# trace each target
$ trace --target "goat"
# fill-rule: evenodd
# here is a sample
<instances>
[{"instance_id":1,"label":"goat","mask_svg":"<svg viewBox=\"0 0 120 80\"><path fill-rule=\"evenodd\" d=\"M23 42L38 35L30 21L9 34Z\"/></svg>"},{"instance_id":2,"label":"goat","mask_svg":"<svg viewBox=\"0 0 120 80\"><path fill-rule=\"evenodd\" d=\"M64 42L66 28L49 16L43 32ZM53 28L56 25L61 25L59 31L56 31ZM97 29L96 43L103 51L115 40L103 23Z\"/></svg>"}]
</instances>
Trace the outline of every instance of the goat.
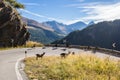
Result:
<instances>
[{"instance_id":1,"label":"goat","mask_svg":"<svg viewBox=\"0 0 120 80\"><path fill-rule=\"evenodd\" d=\"M75 52L72 52L72 55L75 55Z\"/></svg>"},{"instance_id":2,"label":"goat","mask_svg":"<svg viewBox=\"0 0 120 80\"><path fill-rule=\"evenodd\" d=\"M60 50L66 51L66 49L62 49Z\"/></svg>"},{"instance_id":3,"label":"goat","mask_svg":"<svg viewBox=\"0 0 120 80\"><path fill-rule=\"evenodd\" d=\"M45 47L45 46L41 48L43 49L47 48Z\"/></svg>"},{"instance_id":4,"label":"goat","mask_svg":"<svg viewBox=\"0 0 120 80\"><path fill-rule=\"evenodd\" d=\"M27 54L27 51L25 51L25 54Z\"/></svg>"},{"instance_id":5,"label":"goat","mask_svg":"<svg viewBox=\"0 0 120 80\"><path fill-rule=\"evenodd\" d=\"M61 58L64 58L70 54L72 52L67 52L69 53L62 53L60 54Z\"/></svg>"},{"instance_id":6,"label":"goat","mask_svg":"<svg viewBox=\"0 0 120 80\"><path fill-rule=\"evenodd\" d=\"M25 51L25 58L27 58L27 51Z\"/></svg>"},{"instance_id":7,"label":"goat","mask_svg":"<svg viewBox=\"0 0 120 80\"><path fill-rule=\"evenodd\" d=\"M38 58L42 58L45 54L45 52L41 53L43 54L36 54L36 60L38 60Z\"/></svg>"}]
</instances>

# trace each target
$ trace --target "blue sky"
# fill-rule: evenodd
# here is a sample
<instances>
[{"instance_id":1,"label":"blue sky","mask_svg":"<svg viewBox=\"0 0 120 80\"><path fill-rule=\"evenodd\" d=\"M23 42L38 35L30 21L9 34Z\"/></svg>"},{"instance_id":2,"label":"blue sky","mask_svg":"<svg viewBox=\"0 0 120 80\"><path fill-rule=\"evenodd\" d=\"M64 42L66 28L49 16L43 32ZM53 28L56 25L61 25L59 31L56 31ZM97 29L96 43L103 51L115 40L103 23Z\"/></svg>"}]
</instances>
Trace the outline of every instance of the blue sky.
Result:
<instances>
[{"instance_id":1,"label":"blue sky","mask_svg":"<svg viewBox=\"0 0 120 80\"><path fill-rule=\"evenodd\" d=\"M40 22L49 21L53 20L64 23L65 24L70 24L74 23L78 21L83 21L87 23L91 21L99 22L102 21L107 21L116 19L120 19L120 0L18 0L18 2L20 2L24 4L25 5L25 9L21 9L19 10L22 15L22 16L39 21Z\"/></svg>"}]
</instances>

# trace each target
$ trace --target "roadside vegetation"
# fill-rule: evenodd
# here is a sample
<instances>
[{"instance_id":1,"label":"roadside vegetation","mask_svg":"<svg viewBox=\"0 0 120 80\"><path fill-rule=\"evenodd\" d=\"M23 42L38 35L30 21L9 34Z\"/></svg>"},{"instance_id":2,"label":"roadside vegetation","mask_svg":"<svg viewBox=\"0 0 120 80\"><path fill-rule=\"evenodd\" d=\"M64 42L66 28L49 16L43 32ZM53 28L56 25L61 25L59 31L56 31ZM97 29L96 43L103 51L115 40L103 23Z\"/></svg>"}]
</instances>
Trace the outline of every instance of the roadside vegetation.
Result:
<instances>
[{"instance_id":1,"label":"roadside vegetation","mask_svg":"<svg viewBox=\"0 0 120 80\"><path fill-rule=\"evenodd\" d=\"M22 48L35 47L42 47L44 45L41 43L32 41L28 41L27 43L26 41L26 44L22 46L12 47L1 47L0 50L5 50L17 48Z\"/></svg>"},{"instance_id":2,"label":"roadside vegetation","mask_svg":"<svg viewBox=\"0 0 120 80\"><path fill-rule=\"evenodd\" d=\"M109 58L99 58L93 55L88 55L82 54L80 55L70 55L66 58L62 58L58 56L46 56L41 59L37 60L36 59L35 57L30 57L26 59L25 60L25 71L28 76L30 80L120 80L120 61L109 60Z\"/></svg>"},{"instance_id":3,"label":"roadside vegetation","mask_svg":"<svg viewBox=\"0 0 120 80\"><path fill-rule=\"evenodd\" d=\"M27 43L23 46L27 47L31 47L35 46L36 47L42 47L44 45L42 43L31 41L27 41L29 42L25 42Z\"/></svg>"}]
</instances>

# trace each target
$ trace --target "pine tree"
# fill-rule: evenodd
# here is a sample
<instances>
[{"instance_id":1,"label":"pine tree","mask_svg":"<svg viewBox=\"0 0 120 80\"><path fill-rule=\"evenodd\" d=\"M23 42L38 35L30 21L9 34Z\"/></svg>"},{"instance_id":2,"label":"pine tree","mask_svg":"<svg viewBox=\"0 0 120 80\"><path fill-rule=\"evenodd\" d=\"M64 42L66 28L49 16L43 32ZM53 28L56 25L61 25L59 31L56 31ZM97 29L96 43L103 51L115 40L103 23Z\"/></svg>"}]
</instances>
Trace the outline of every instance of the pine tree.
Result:
<instances>
[{"instance_id":1,"label":"pine tree","mask_svg":"<svg viewBox=\"0 0 120 80\"><path fill-rule=\"evenodd\" d=\"M10 3L11 5L12 6L16 8L24 8L24 5L20 3L15 0L3 0Z\"/></svg>"}]
</instances>

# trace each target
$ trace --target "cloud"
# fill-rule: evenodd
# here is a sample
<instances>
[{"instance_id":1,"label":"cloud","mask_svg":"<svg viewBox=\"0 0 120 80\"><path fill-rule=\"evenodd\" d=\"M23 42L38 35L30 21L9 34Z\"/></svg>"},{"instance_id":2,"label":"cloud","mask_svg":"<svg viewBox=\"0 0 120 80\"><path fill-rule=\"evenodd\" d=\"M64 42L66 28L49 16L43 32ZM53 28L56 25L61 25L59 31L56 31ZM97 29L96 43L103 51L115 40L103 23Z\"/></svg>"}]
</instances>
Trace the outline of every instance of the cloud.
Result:
<instances>
[{"instance_id":1,"label":"cloud","mask_svg":"<svg viewBox=\"0 0 120 80\"><path fill-rule=\"evenodd\" d=\"M69 7L82 8L88 6L96 6L100 4L107 4L109 3L97 2L92 2L90 3L82 3L70 4L69 4L64 7Z\"/></svg>"},{"instance_id":2,"label":"cloud","mask_svg":"<svg viewBox=\"0 0 120 80\"><path fill-rule=\"evenodd\" d=\"M76 1L82 2L86 1L84 0L78 0Z\"/></svg>"},{"instance_id":3,"label":"cloud","mask_svg":"<svg viewBox=\"0 0 120 80\"><path fill-rule=\"evenodd\" d=\"M32 12L24 9L19 9L19 10L29 14L35 16L46 19L51 20L59 21L60 22L64 22L64 20L58 19L51 17L49 17L35 13Z\"/></svg>"},{"instance_id":4,"label":"cloud","mask_svg":"<svg viewBox=\"0 0 120 80\"><path fill-rule=\"evenodd\" d=\"M40 4L36 3L23 3L24 5L29 6L40 6Z\"/></svg>"},{"instance_id":5,"label":"cloud","mask_svg":"<svg viewBox=\"0 0 120 80\"><path fill-rule=\"evenodd\" d=\"M70 7L74 7L79 9L81 13L84 13L86 15L78 19L72 21L77 21L81 20L86 21L91 21L92 20L98 22L104 21L108 21L118 19L120 19L120 2L118 3L110 3L96 2L92 2L94 3L90 3L76 4L72 4L68 6Z\"/></svg>"},{"instance_id":6,"label":"cloud","mask_svg":"<svg viewBox=\"0 0 120 80\"><path fill-rule=\"evenodd\" d=\"M32 15L43 18L45 18L47 17L39 14L34 13L24 9L19 9L19 10Z\"/></svg>"},{"instance_id":7,"label":"cloud","mask_svg":"<svg viewBox=\"0 0 120 80\"><path fill-rule=\"evenodd\" d=\"M82 13L86 14L81 17L75 18L77 19L69 20L64 20L55 18L42 15L34 13L24 9L21 9L22 11L35 16L46 19L51 20L53 20L61 22L65 24L71 24L79 21L83 21L87 23L91 21L99 22L104 21L108 21L118 19L120 19L120 2L118 3L112 3L114 4L110 3L95 2L91 3L89 3L75 4L67 5L67 7L74 7L79 9L80 10L80 14Z\"/></svg>"},{"instance_id":8,"label":"cloud","mask_svg":"<svg viewBox=\"0 0 120 80\"><path fill-rule=\"evenodd\" d=\"M70 24L74 23L78 21L81 21L79 20L66 20L58 19L51 17L49 17L35 13L32 12L24 9L18 9L21 11L26 13L37 17L46 19L50 20L54 20L65 24Z\"/></svg>"},{"instance_id":9,"label":"cloud","mask_svg":"<svg viewBox=\"0 0 120 80\"><path fill-rule=\"evenodd\" d=\"M99 21L97 22L102 21L107 21L116 19L120 19L120 3L114 3L116 4L102 5L94 6L90 6L84 7L84 12L86 12L87 16L82 19L92 20L90 19L94 20Z\"/></svg>"}]
</instances>

